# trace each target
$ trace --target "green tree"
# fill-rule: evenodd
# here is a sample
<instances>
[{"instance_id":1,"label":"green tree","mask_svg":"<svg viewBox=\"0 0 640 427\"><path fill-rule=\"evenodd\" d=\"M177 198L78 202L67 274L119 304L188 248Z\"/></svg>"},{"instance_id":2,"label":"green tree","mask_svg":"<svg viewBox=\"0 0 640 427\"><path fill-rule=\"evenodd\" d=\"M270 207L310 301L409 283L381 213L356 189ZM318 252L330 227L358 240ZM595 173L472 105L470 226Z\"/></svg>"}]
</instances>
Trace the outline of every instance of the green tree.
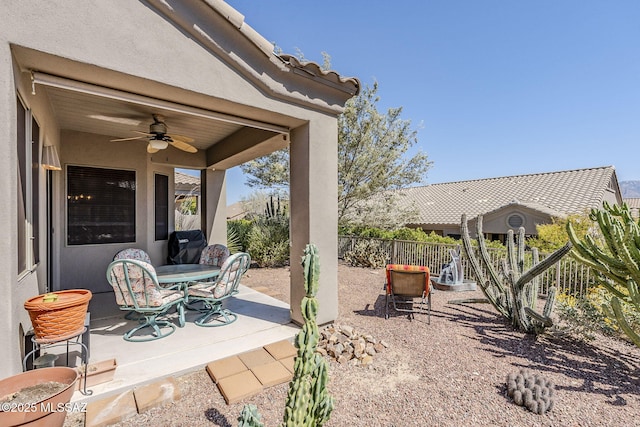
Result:
<instances>
[{"instance_id":1,"label":"green tree","mask_svg":"<svg viewBox=\"0 0 640 427\"><path fill-rule=\"evenodd\" d=\"M374 83L372 87L365 87L359 95L347 101L344 112L338 118L338 193L339 224L365 223L373 226L394 227L409 222L417 212L410 204L401 209L397 203L402 194L392 191L422 182L431 165L425 153L419 152L411 157L406 156L409 149L417 143L417 131L411 127L411 121L401 118L402 108L391 108L385 113L380 113L377 108L379 98L377 94L378 84ZM288 184L289 172L289 154L287 150L281 150L240 166L242 171L249 176L248 186L266 188L281 188Z\"/></svg>"},{"instance_id":2,"label":"green tree","mask_svg":"<svg viewBox=\"0 0 640 427\"><path fill-rule=\"evenodd\" d=\"M582 214L574 214L564 218L552 218L552 223L547 224L536 225L537 237L527 239L527 246L536 248L541 252L545 253L554 251L565 245L569 238L567 231L567 223L571 222L578 236L584 236L593 228L595 224L589 217L588 213Z\"/></svg>"}]
</instances>

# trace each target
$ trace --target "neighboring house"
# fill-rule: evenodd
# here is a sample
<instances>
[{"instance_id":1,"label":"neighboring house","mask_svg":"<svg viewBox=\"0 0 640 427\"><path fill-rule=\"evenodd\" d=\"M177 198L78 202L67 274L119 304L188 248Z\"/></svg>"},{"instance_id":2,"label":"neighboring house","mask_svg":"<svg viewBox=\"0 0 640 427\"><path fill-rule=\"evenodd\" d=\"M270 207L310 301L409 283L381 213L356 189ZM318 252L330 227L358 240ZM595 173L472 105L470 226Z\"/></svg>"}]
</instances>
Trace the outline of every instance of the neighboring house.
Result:
<instances>
[{"instance_id":1,"label":"neighboring house","mask_svg":"<svg viewBox=\"0 0 640 427\"><path fill-rule=\"evenodd\" d=\"M175 170L174 174L175 190L175 210L181 212L189 210L191 214L199 214L201 202L200 199L200 178L195 176L183 173ZM193 206L194 212L190 211Z\"/></svg>"},{"instance_id":2,"label":"neighboring house","mask_svg":"<svg viewBox=\"0 0 640 427\"><path fill-rule=\"evenodd\" d=\"M243 202L237 202L227 206L227 220L237 220L245 218L247 216L248 212L245 210Z\"/></svg>"},{"instance_id":3,"label":"neighboring house","mask_svg":"<svg viewBox=\"0 0 640 427\"><path fill-rule=\"evenodd\" d=\"M460 237L461 214L466 214L469 224L470 232L475 235L476 217L483 215L483 232L488 239L504 241L509 228L515 230L522 226L528 236L537 234L536 225L550 223L552 218L587 212L590 208L600 208L604 201L614 204L622 204L622 199L614 167L607 166L593 168L493 178L436 184L399 190L403 197L401 203L408 205L413 204L418 210L418 220L408 226L445 236Z\"/></svg>"},{"instance_id":4,"label":"neighboring house","mask_svg":"<svg viewBox=\"0 0 640 427\"><path fill-rule=\"evenodd\" d=\"M631 216L637 220L640 216L640 198L625 198L622 202L626 203L630 210Z\"/></svg>"},{"instance_id":5,"label":"neighboring house","mask_svg":"<svg viewBox=\"0 0 640 427\"><path fill-rule=\"evenodd\" d=\"M274 46L247 24L242 14L220 0L42 0L4 1L0 18L0 145L0 199L0 223L7 236L0 243L0 343L0 378L21 371L23 338L32 325L22 303L29 298L49 290L85 288L108 297L112 291L104 274L114 254L123 248L140 247L149 253L154 264L162 264L168 253L168 236L174 229L174 168L200 170L202 227L210 243L226 241L226 170L289 145L291 200L291 257L300 257L307 242L316 243L322 256L319 323L327 323L337 318L337 119L348 99L360 92L360 82L288 55L274 53ZM301 263L291 263L291 318L301 324L302 272Z\"/></svg>"}]
</instances>

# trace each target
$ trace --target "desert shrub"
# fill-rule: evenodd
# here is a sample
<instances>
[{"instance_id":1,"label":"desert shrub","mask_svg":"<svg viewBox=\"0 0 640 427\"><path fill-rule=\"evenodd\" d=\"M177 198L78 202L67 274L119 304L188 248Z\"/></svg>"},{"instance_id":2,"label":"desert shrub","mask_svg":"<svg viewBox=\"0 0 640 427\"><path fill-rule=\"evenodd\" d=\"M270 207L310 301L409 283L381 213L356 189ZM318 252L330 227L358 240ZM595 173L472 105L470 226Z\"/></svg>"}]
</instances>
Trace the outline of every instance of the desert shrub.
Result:
<instances>
[{"instance_id":1,"label":"desert shrub","mask_svg":"<svg viewBox=\"0 0 640 427\"><path fill-rule=\"evenodd\" d=\"M280 203L276 209L272 200L264 214L257 217L248 233L248 242L247 251L251 256L252 260L262 267L275 267L287 265L289 262L289 233L290 229L289 224L289 218L285 211L280 208Z\"/></svg>"},{"instance_id":2,"label":"desert shrub","mask_svg":"<svg viewBox=\"0 0 640 427\"><path fill-rule=\"evenodd\" d=\"M239 220L232 220L227 222L227 227L228 243L230 243L233 238L233 242L237 243L238 251L247 251L249 244L249 233L253 225L252 221L241 219Z\"/></svg>"},{"instance_id":3,"label":"desert shrub","mask_svg":"<svg viewBox=\"0 0 640 427\"><path fill-rule=\"evenodd\" d=\"M344 261L353 266L376 268L384 267L387 262L387 255L379 241L364 241L364 240L356 243L353 249L344 254Z\"/></svg>"},{"instance_id":4,"label":"desert shrub","mask_svg":"<svg viewBox=\"0 0 640 427\"><path fill-rule=\"evenodd\" d=\"M595 337L595 333L601 333L607 335L611 335L615 334L615 322L604 313L601 307L602 302L604 298L604 289L594 287L588 291L588 295L584 296L575 296L565 293L557 294L556 301L555 311L560 321L559 328L564 329L570 332L574 335L585 340L593 340Z\"/></svg>"}]
</instances>

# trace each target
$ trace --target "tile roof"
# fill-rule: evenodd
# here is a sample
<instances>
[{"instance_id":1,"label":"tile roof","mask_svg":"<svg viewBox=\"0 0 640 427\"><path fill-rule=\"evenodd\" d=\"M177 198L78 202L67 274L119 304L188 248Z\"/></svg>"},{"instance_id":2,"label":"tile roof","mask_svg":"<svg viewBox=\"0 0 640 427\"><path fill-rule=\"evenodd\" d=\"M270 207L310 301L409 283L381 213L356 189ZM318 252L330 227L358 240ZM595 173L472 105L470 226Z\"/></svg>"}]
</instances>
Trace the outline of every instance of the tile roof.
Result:
<instances>
[{"instance_id":1,"label":"tile roof","mask_svg":"<svg viewBox=\"0 0 640 427\"><path fill-rule=\"evenodd\" d=\"M406 195L401 203L414 203L419 212L418 224L458 224L463 212L470 219L501 208L512 203L516 203L555 216L564 214L579 213L593 207L600 207L616 171L612 165L593 168L503 177L435 184L398 190L402 194ZM616 177L614 186L618 186ZM613 191L620 192L617 187Z\"/></svg>"},{"instance_id":2,"label":"tile roof","mask_svg":"<svg viewBox=\"0 0 640 427\"><path fill-rule=\"evenodd\" d=\"M174 174L174 179L176 184L179 184L191 186L195 186L200 184L200 178L196 176L194 176L177 171L175 171Z\"/></svg>"},{"instance_id":3,"label":"tile roof","mask_svg":"<svg viewBox=\"0 0 640 427\"><path fill-rule=\"evenodd\" d=\"M626 198L622 200L624 201L622 202L626 203L629 208L633 208L638 209L640 208L640 198Z\"/></svg>"}]
</instances>

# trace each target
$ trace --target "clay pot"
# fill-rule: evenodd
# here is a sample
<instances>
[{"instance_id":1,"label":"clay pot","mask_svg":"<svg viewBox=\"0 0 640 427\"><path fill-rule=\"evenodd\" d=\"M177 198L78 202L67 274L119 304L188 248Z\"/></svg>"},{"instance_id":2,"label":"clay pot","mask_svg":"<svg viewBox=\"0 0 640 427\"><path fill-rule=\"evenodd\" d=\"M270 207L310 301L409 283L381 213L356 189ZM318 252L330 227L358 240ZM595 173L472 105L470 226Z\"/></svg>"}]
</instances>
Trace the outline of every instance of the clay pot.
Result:
<instances>
[{"instance_id":1,"label":"clay pot","mask_svg":"<svg viewBox=\"0 0 640 427\"><path fill-rule=\"evenodd\" d=\"M4 408L0 413L0 426L62 427L67 413L64 409L65 405L69 403L75 389L75 385L79 374L75 369L67 367L50 367L25 372L0 380L0 399L5 396L19 391L25 388L53 381L68 385L64 389L50 396L35 402L31 402L9 411Z\"/></svg>"}]
</instances>

